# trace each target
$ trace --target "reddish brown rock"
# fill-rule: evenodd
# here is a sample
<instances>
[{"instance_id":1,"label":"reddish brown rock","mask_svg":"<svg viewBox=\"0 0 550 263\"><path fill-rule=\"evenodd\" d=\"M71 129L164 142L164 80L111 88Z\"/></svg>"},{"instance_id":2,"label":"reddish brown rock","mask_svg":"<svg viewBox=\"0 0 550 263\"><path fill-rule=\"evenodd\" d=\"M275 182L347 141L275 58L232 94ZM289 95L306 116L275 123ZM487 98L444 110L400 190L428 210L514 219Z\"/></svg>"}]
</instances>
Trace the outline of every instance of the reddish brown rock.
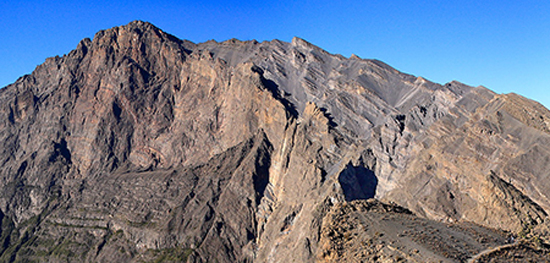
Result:
<instances>
[{"instance_id":1,"label":"reddish brown rock","mask_svg":"<svg viewBox=\"0 0 550 263\"><path fill-rule=\"evenodd\" d=\"M265 42L233 40L195 44L169 35L148 23L137 21L127 25L98 32L92 40L84 39L67 55L48 59L33 72L0 90L0 139L4 146L0 151L0 245L1 261L98 262L186 261L191 262L312 262L316 260L350 260L359 254L369 259L398 256L404 251L413 253L402 259L420 260L419 251L435 254L432 258L460 262L486 247L485 241L501 244L503 236L486 227L547 241L549 198L549 111L537 103L514 94L498 95L483 87L470 87L457 82L441 85L400 72L379 61L333 55L297 37L288 43L276 40ZM435 249L443 234L431 233L432 240L418 241L430 230L413 227L415 234L400 232L412 230L386 224L378 232L392 237L361 252L362 241L367 242L377 231L358 232L350 226L394 218L393 224L419 220L440 230L445 223L458 223L462 228L445 231L459 237L444 244L449 248ZM407 208L406 214L387 211L373 216L359 204L372 197ZM336 216L347 204L359 210ZM341 222L346 231L328 236ZM375 207L399 207L377 203ZM470 247L458 246L464 240Z\"/></svg>"}]
</instances>

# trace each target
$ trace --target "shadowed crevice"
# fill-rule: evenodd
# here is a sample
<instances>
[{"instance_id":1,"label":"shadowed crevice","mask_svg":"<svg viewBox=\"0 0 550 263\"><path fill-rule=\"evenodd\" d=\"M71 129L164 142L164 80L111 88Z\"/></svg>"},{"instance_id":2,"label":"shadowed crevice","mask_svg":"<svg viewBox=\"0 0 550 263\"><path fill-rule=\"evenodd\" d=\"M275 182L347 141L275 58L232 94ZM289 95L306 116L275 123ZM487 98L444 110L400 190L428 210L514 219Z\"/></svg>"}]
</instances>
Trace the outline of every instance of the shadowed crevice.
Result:
<instances>
[{"instance_id":1,"label":"shadowed crevice","mask_svg":"<svg viewBox=\"0 0 550 263\"><path fill-rule=\"evenodd\" d=\"M296 110L296 106L293 104L288 100L282 96L281 97L281 92L277 84L273 81L265 78L264 75L264 70L257 66L254 66L250 69L255 73L259 74L260 78L261 81L265 89L266 89L271 93L274 98L282 103L289 115L297 119L298 115L298 111ZM283 92L284 96L285 95L287 94Z\"/></svg>"},{"instance_id":2,"label":"shadowed crevice","mask_svg":"<svg viewBox=\"0 0 550 263\"><path fill-rule=\"evenodd\" d=\"M65 139L61 139L59 143L54 143L54 151L51 155L49 159L50 162L54 162L60 157L64 159L67 164L72 164L72 160L71 153L67 146L67 143Z\"/></svg>"}]
</instances>

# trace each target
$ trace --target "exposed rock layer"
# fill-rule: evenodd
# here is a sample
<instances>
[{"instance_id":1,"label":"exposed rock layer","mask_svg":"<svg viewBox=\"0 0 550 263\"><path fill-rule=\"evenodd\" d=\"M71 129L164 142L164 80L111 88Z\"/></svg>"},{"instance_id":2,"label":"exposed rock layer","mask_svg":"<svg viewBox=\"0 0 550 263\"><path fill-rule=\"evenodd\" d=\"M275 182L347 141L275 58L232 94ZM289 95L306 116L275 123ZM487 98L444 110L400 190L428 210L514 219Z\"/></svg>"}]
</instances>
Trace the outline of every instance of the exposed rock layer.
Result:
<instances>
[{"instance_id":1,"label":"exposed rock layer","mask_svg":"<svg viewBox=\"0 0 550 263\"><path fill-rule=\"evenodd\" d=\"M1 258L5 261L48 260L52 262L172 261L207 262L309 262L317 260L350 259L363 239L372 237L370 230L358 234L349 251L337 251L343 241L325 234L338 225L334 218L349 201L355 206L372 197L407 208L407 214L388 212L390 217L410 222L413 213L438 230L445 223L459 223L465 230L443 230L458 235L468 246L451 246L445 254L417 240L399 239L405 248L412 245L440 260L461 261L487 246L478 239L488 235L491 243L500 244L505 236L484 227L545 237L549 208L550 112L539 104L514 94L498 95L483 87L470 87L457 82L441 85L400 72L379 61L333 55L297 37L290 44L276 40L265 42L231 40L196 44L178 39L148 24L140 21L98 32L92 40L84 39L68 55L48 59L31 74L0 90L0 138L4 146L0 152L0 180ZM385 217L360 208L355 222L365 225ZM375 252L387 258L402 253L382 244ZM395 228L380 228L391 233Z\"/></svg>"}]
</instances>

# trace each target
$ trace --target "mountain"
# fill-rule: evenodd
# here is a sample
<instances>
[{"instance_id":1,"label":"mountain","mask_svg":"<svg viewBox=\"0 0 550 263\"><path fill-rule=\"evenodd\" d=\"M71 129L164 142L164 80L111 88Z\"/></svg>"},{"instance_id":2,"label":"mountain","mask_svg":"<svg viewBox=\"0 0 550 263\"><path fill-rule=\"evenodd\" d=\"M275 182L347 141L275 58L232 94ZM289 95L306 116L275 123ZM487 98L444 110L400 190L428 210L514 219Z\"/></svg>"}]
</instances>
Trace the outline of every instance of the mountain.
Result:
<instances>
[{"instance_id":1,"label":"mountain","mask_svg":"<svg viewBox=\"0 0 550 263\"><path fill-rule=\"evenodd\" d=\"M176 38L145 22L138 21L96 33L93 40L84 39L66 56L49 58L31 74L0 90L0 179L0 261L7 262L319 262L367 261L396 262L461 262L474 258L483 262L505 262L515 256L537 261L548 259L550 238L550 179L550 112L538 103L515 94L499 95L483 87L471 87L455 81L442 85L398 71L380 61L333 55L297 37L289 43L276 40L265 42L232 40L197 44Z\"/></svg>"}]
</instances>

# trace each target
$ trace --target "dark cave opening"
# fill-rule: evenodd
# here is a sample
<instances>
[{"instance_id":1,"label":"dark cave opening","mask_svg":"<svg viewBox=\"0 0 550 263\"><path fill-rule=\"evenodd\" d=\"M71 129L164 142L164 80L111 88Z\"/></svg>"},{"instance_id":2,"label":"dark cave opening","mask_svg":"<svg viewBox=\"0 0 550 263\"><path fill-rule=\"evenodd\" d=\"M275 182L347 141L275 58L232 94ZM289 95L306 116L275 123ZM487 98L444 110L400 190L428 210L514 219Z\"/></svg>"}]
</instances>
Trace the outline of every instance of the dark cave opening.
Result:
<instances>
[{"instance_id":1,"label":"dark cave opening","mask_svg":"<svg viewBox=\"0 0 550 263\"><path fill-rule=\"evenodd\" d=\"M378 181L374 171L362 166L353 166L350 162L346 168L340 174L338 178L340 184L343 190L345 197L345 201L350 201L364 199L374 198Z\"/></svg>"}]
</instances>

